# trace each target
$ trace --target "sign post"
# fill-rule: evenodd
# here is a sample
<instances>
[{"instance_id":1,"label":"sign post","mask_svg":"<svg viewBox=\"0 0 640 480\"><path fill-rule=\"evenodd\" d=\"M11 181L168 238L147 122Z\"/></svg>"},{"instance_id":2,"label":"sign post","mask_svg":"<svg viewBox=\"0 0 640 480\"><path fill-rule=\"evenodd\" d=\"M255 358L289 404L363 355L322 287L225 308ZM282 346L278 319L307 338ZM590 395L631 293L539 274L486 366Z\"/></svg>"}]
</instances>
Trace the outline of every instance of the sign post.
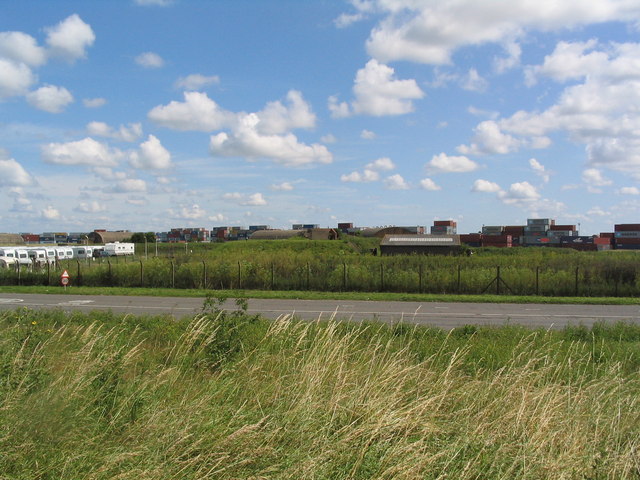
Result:
<instances>
[{"instance_id":1,"label":"sign post","mask_svg":"<svg viewBox=\"0 0 640 480\"><path fill-rule=\"evenodd\" d=\"M65 270L64 270L60 277L60 283L64 288L65 286L65 291L70 281L70 277L67 271Z\"/></svg>"}]
</instances>

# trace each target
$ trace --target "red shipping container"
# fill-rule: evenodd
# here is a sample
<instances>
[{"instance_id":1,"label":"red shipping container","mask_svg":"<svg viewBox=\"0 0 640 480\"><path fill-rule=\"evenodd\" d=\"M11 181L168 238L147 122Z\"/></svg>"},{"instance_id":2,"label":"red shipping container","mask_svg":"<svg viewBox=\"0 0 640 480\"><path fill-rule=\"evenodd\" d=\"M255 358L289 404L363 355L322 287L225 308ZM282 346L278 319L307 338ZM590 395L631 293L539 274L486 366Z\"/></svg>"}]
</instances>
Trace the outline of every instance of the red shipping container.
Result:
<instances>
[{"instance_id":1,"label":"red shipping container","mask_svg":"<svg viewBox=\"0 0 640 480\"><path fill-rule=\"evenodd\" d=\"M456 227L457 225L455 221L451 220L442 220L438 221L434 221L434 226L445 226Z\"/></svg>"},{"instance_id":2,"label":"red shipping container","mask_svg":"<svg viewBox=\"0 0 640 480\"><path fill-rule=\"evenodd\" d=\"M505 226L503 230L505 234L514 234L520 236L524 235L524 226Z\"/></svg>"},{"instance_id":3,"label":"red shipping container","mask_svg":"<svg viewBox=\"0 0 640 480\"><path fill-rule=\"evenodd\" d=\"M615 238L615 244L620 245L640 245L640 238Z\"/></svg>"},{"instance_id":4,"label":"red shipping container","mask_svg":"<svg viewBox=\"0 0 640 480\"><path fill-rule=\"evenodd\" d=\"M553 231L576 231L576 225L550 225L549 229Z\"/></svg>"},{"instance_id":5,"label":"red shipping container","mask_svg":"<svg viewBox=\"0 0 640 480\"><path fill-rule=\"evenodd\" d=\"M461 234L460 237L460 241L464 243L471 242L480 242L482 238L482 234Z\"/></svg>"},{"instance_id":6,"label":"red shipping container","mask_svg":"<svg viewBox=\"0 0 640 480\"><path fill-rule=\"evenodd\" d=\"M594 238L594 244L599 245L610 245L611 243L611 238Z\"/></svg>"},{"instance_id":7,"label":"red shipping container","mask_svg":"<svg viewBox=\"0 0 640 480\"><path fill-rule=\"evenodd\" d=\"M616 224L618 225L614 225L614 231L618 232L619 231L640 231L640 224Z\"/></svg>"},{"instance_id":8,"label":"red shipping container","mask_svg":"<svg viewBox=\"0 0 640 480\"><path fill-rule=\"evenodd\" d=\"M600 233L599 237L600 236L602 238L607 238L611 239L615 237L615 234L612 232L607 232L603 233Z\"/></svg>"}]
</instances>

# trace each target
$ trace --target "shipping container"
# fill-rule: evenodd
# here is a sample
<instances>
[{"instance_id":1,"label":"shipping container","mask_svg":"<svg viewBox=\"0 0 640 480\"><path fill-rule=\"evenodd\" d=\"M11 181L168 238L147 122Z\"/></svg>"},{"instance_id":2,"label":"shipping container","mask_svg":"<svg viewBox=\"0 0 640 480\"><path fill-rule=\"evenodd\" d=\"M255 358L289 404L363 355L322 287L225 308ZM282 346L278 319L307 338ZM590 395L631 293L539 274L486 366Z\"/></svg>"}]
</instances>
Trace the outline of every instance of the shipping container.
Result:
<instances>
[{"instance_id":1,"label":"shipping container","mask_svg":"<svg viewBox=\"0 0 640 480\"><path fill-rule=\"evenodd\" d=\"M547 233L548 236L553 237L578 236L578 232L576 231L564 230L550 230Z\"/></svg>"},{"instance_id":2,"label":"shipping container","mask_svg":"<svg viewBox=\"0 0 640 480\"><path fill-rule=\"evenodd\" d=\"M437 227L442 227L440 226L449 227L457 227L457 225L455 221L451 220L436 220L433 225Z\"/></svg>"},{"instance_id":3,"label":"shipping container","mask_svg":"<svg viewBox=\"0 0 640 480\"><path fill-rule=\"evenodd\" d=\"M549 230L556 231L576 231L576 225L550 225Z\"/></svg>"},{"instance_id":4,"label":"shipping container","mask_svg":"<svg viewBox=\"0 0 640 480\"><path fill-rule=\"evenodd\" d=\"M640 231L640 224L617 224L615 225L614 226L614 230L615 232L628 231Z\"/></svg>"},{"instance_id":5,"label":"shipping container","mask_svg":"<svg viewBox=\"0 0 640 480\"><path fill-rule=\"evenodd\" d=\"M353 223L346 223L342 222L344 223L338 223L337 227L341 230L345 230L352 229L353 227Z\"/></svg>"},{"instance_id":6,"label":"shipping container","mask_svg":"<svg viewBox=\"0 0 640 480\"><path fill-rule=\"evenodd\" d=\"M527 226L540 225L544 225L548 226L555 225L555 220L554 220L547 218L540 218L536 219L527 219Z\"/></svg>"},{"instance_id":7,"label":"shipping container","mask_svg":"<svg viewBox=\"0 0 640 480\"><path fill-rule=\"evenodd\" d=\"M605 233L601 233L598 235L602 238L610 238L610 239L615 237L615 234L612 232L603 232Z\"/></svg>"},{"instance_id":8,"label":"shipping container","mask_svg":"<svg viewBox=\"0 0 640 480\"><path fill-rule=\"evenodd\" d=\"M579 244L570 244L566 243L568 244L562 244L563 249L564 248L570 248L575 250L584 251L597 251L599 246L594 244L585 243Z\"/></svg>"},{"instance_id":9,"label":"shipping container","mask_svg":"<svg viewBox=\"0 0 640 480\"><path fill-rule=\"evenodd\" d=\"M640 244L640 238L615 238L614 241L616 245L627 245Z\"/></svg>"},{"instance_id":10,"label":"shipping container","mask_svg":"<svg viewBox=\"0 0 640 480\"><path fill-rule=\"evenodd\" d=\"M616 250L640 250L640 244L616 244L615 247Z\"/></svg>"},{"instance_id":11,"label":"shipping container","mask_svg":"<svg viewBox=\"0 0 640 480\"><path fill-rule=\"evenodd\" d=\"M594 244L594 238L596 237L590 236L565 236L560 238L561 243L566 244Z\"/></svg>"},{"instance_id":12,"label":"shipping container","mask_svg":"<svg viewBox=\"0 0 640 480\"><path fill-rule=\"evenodd\" d=\"M521 238L521 243L525 245L551 245L560 246L560 238L556 237L538 236L526 235Z\"/></svg>"},{"instance_id":13,"label":"shipping container","mask_svg":"<svg viewBox=\"0 0 640 480\"><path fill-rule=\"evenodd\" d=\"M524 234L525 228L524 226L506 226L502 229L505 234L516 235L520 236Z\"/></svg>"},{"instance_id":14,"label":"shipping container","mask_svg":"<svg viewBox=\"0 0 640 480\"><path fill-rule=\"evenodd\" d=\"M456 234L456 228L451 226L432 226L430 229L430 233L433 234L445 234L449 235Z\"/></svg>"},{"instance_id":15,"label":"shipping container","mask_svg":"<svg viewBox=\"0 0 640 480\"><path fill-rule=\"evenodd\" d=\"M540 224L537 224L533 225L529 225L524 228L525 235L526 234L530 232L545 232L549 230L549 226L547 225Z\"/></svg>"},{"instance_id":16,"label":"shipping container","mask_svg":"<svg viewBox=\"0 0 640 480\"><path fill-rule=\"evenodd\" d=\"M619 231L614 234L615 238L640 238L640 231Z\"/></svg>"},{"instance_id":17,"label":"shipping container","mask_svg":"<svg viewBox=\"0 0 640 480\"><path fill-rule=\"evenodd\" d=\"M483 226L482 229L482 233L485 234L489 234L498 235L503 233L504 227L502 226Z\"/></svg>"}]
</instances>

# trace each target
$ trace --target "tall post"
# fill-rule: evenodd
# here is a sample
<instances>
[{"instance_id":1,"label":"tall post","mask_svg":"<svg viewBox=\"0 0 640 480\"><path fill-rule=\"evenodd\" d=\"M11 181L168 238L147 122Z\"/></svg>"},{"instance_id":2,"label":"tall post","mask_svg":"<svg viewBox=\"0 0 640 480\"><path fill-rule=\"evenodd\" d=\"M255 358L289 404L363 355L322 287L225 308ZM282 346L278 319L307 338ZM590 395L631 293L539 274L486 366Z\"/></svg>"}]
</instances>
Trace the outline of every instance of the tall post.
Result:
<instances>
[{"instance_id":1,"label":"tall post","mask_svg":"<svg viewBox=\"0 0 640 480\"><path fill-rule=\"evenodd\" d=\"M421 293L422 293L423 287L422 289L423 283L423 266L421 262L419 265L419 287L418 292Z\"/></svg>"},{"instance_id":2,"label":"tall post","mask_svg":"<svg viewBox=\"0 0 640 480\"><path fill-rule=\"evenodd\" d=\"M457 293L460 294L461 286L461 265L458 265L457 268Z\"/></svg>"},{"instance_id":3,"label":"tall post","mask_svg":"<svg viewBox=\"0 0 640 480\"><path fill-rule=\"evenodd\" d=\"M239 260L238 262L237 281L237 288L240 289L241 287L241 264Z\"/></svg>"},{"instance_id":4,"label":"tall post","mask_svg":"<svg viewBox=\"0 0 640 480\"><path fill-rule=\"evenodd\" d=\"M275 264L271 263L271 290L274 290L274 265Z\"/></svg>"},{"instance_id":5,"label":"tall post","mask_svg":"<svg viewBox=\"0 0 640 480\"><path fill-rule=\"evenodd\" d=\"M497 267L496 286L496 294L499 295L500 295L500 285L501 281L500 276L500 266Z\"/></svg>"},{"instance_id":6,"label":"tall post","mask_svg":"<svg viewBox=\"0 0 640 480\"><path fill-rule=\"evenodd\" d=\"M81 284L81 275L80 266L80 262L78 259L77 264L77 277L76 281L78 286L82 285Z\"/></svg>"},{"instance_id":7,"label":"tall post","mask_svg":"<svg viewBox=\"0 0 640 480\"><path fill-rule=\"evenodd\" d=\"M175 288L175 266L173 260L169 263L171 263L171 287L174 288Z\"/></svg>"},{"instance_id":8,"label":"tall post","mask_svg":"<svg viewBox=\"0 0 640 480\"><path fill-rule=\"evenodd\" d=\"M343 291L346 291L347 278L346 269L346 262L343 262Z\"/></svg>"},{"instance_id":9,"label":"tall post","mask_svg":"<svg viewBox=\"0 0 640 480\"><path fill-rule=\"evenodd\" d=\"M112 268L110 260L107 260L108 266L108 270L109 286L112 287L113 287Z\"/></svg>"},{"instance_id":10,"label":"tall post","mask_svg":"<svg viewBox=\"0 0 640 480\"><path fill-rule=\"evenodd\" d=\"M579 271L579 267L576 267L575 272L575 293L574 291L576 298L578 295L578 281Z\"/></svg>"},{"instance_id":11,"label":"tall post","mask_svg":"<svg viewBox=\"0 0 640 480\"><path fill-rule=\"evenodd\" d=\"M306 286L307 292L310 288L310 265L311 264L307 263L306 276Z\"/></svg>"},{"instance_id":12,"label":"tall post","mask_svg":"<svg viewBox=\"0 0 640 480\"><path fill-rule=\"evenodd\" d=\"M144 283L143 268L143 262L144 261L140 260L140 287L144 287Z\"/></svg>"},{"instance_id":13,"label":"tall post","mask_svg":"<svg viewBox=\"0 0 640 480\"><path fill-rule=\"evenodd\" d=\"M384 291L384 267L382 263L380 265L380 291Z\"/></svg>"},{"instance_id":14,"label":"tall post","mask_svg":"<svg viewBox=\"0 0 640 480\"><path fill-rule=\"evenodd\" d=\"M539 294L539 266L537 266L536 268L535 293L537 297Z\"/></svg>"},{"instance_id":15,"label":"tall post","mask_svg":"<svg viewBox=\"0 0 640 480\"><path fill-rule=\"evenodd\" d=\"M203 262L203 288L206 289L207 289L207 270L206 263L203 259L202 264Z\"/></svg>"}]
</instances>

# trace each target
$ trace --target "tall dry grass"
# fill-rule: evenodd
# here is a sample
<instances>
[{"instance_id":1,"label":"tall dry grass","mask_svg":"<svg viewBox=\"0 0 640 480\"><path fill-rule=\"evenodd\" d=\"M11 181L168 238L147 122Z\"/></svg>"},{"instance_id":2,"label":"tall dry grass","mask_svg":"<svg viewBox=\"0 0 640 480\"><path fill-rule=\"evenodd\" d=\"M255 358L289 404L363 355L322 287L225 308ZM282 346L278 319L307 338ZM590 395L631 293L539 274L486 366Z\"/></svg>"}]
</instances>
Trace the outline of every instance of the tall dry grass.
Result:
<instances>
[{"instance_id":1,"label":"tall dry grass","mask_svg":"<svg viewBox=\"0 0 640 480\"><path fill-rule=\"evenodd\" d=\"M180 336L150 334L149 329L129 319L111 322L72 322L60 317L48 325L42 316L25 311L0 323L1 378L0 385L0 479L34 479L196 479L419 479L631 479L640 477L640 422L637 372L622 360L595 354L594 342L564 341L552 332L525 332L500 364L484 368L473 348L474 333L463 339L442 334L426 356L419 355L420 328L407 328L401 337L383 326L302 323L285 316L272 323L218 312L194 318ZM629 356L637 355L637 344L629 344Z\"/></svg>"}]
</instances>

